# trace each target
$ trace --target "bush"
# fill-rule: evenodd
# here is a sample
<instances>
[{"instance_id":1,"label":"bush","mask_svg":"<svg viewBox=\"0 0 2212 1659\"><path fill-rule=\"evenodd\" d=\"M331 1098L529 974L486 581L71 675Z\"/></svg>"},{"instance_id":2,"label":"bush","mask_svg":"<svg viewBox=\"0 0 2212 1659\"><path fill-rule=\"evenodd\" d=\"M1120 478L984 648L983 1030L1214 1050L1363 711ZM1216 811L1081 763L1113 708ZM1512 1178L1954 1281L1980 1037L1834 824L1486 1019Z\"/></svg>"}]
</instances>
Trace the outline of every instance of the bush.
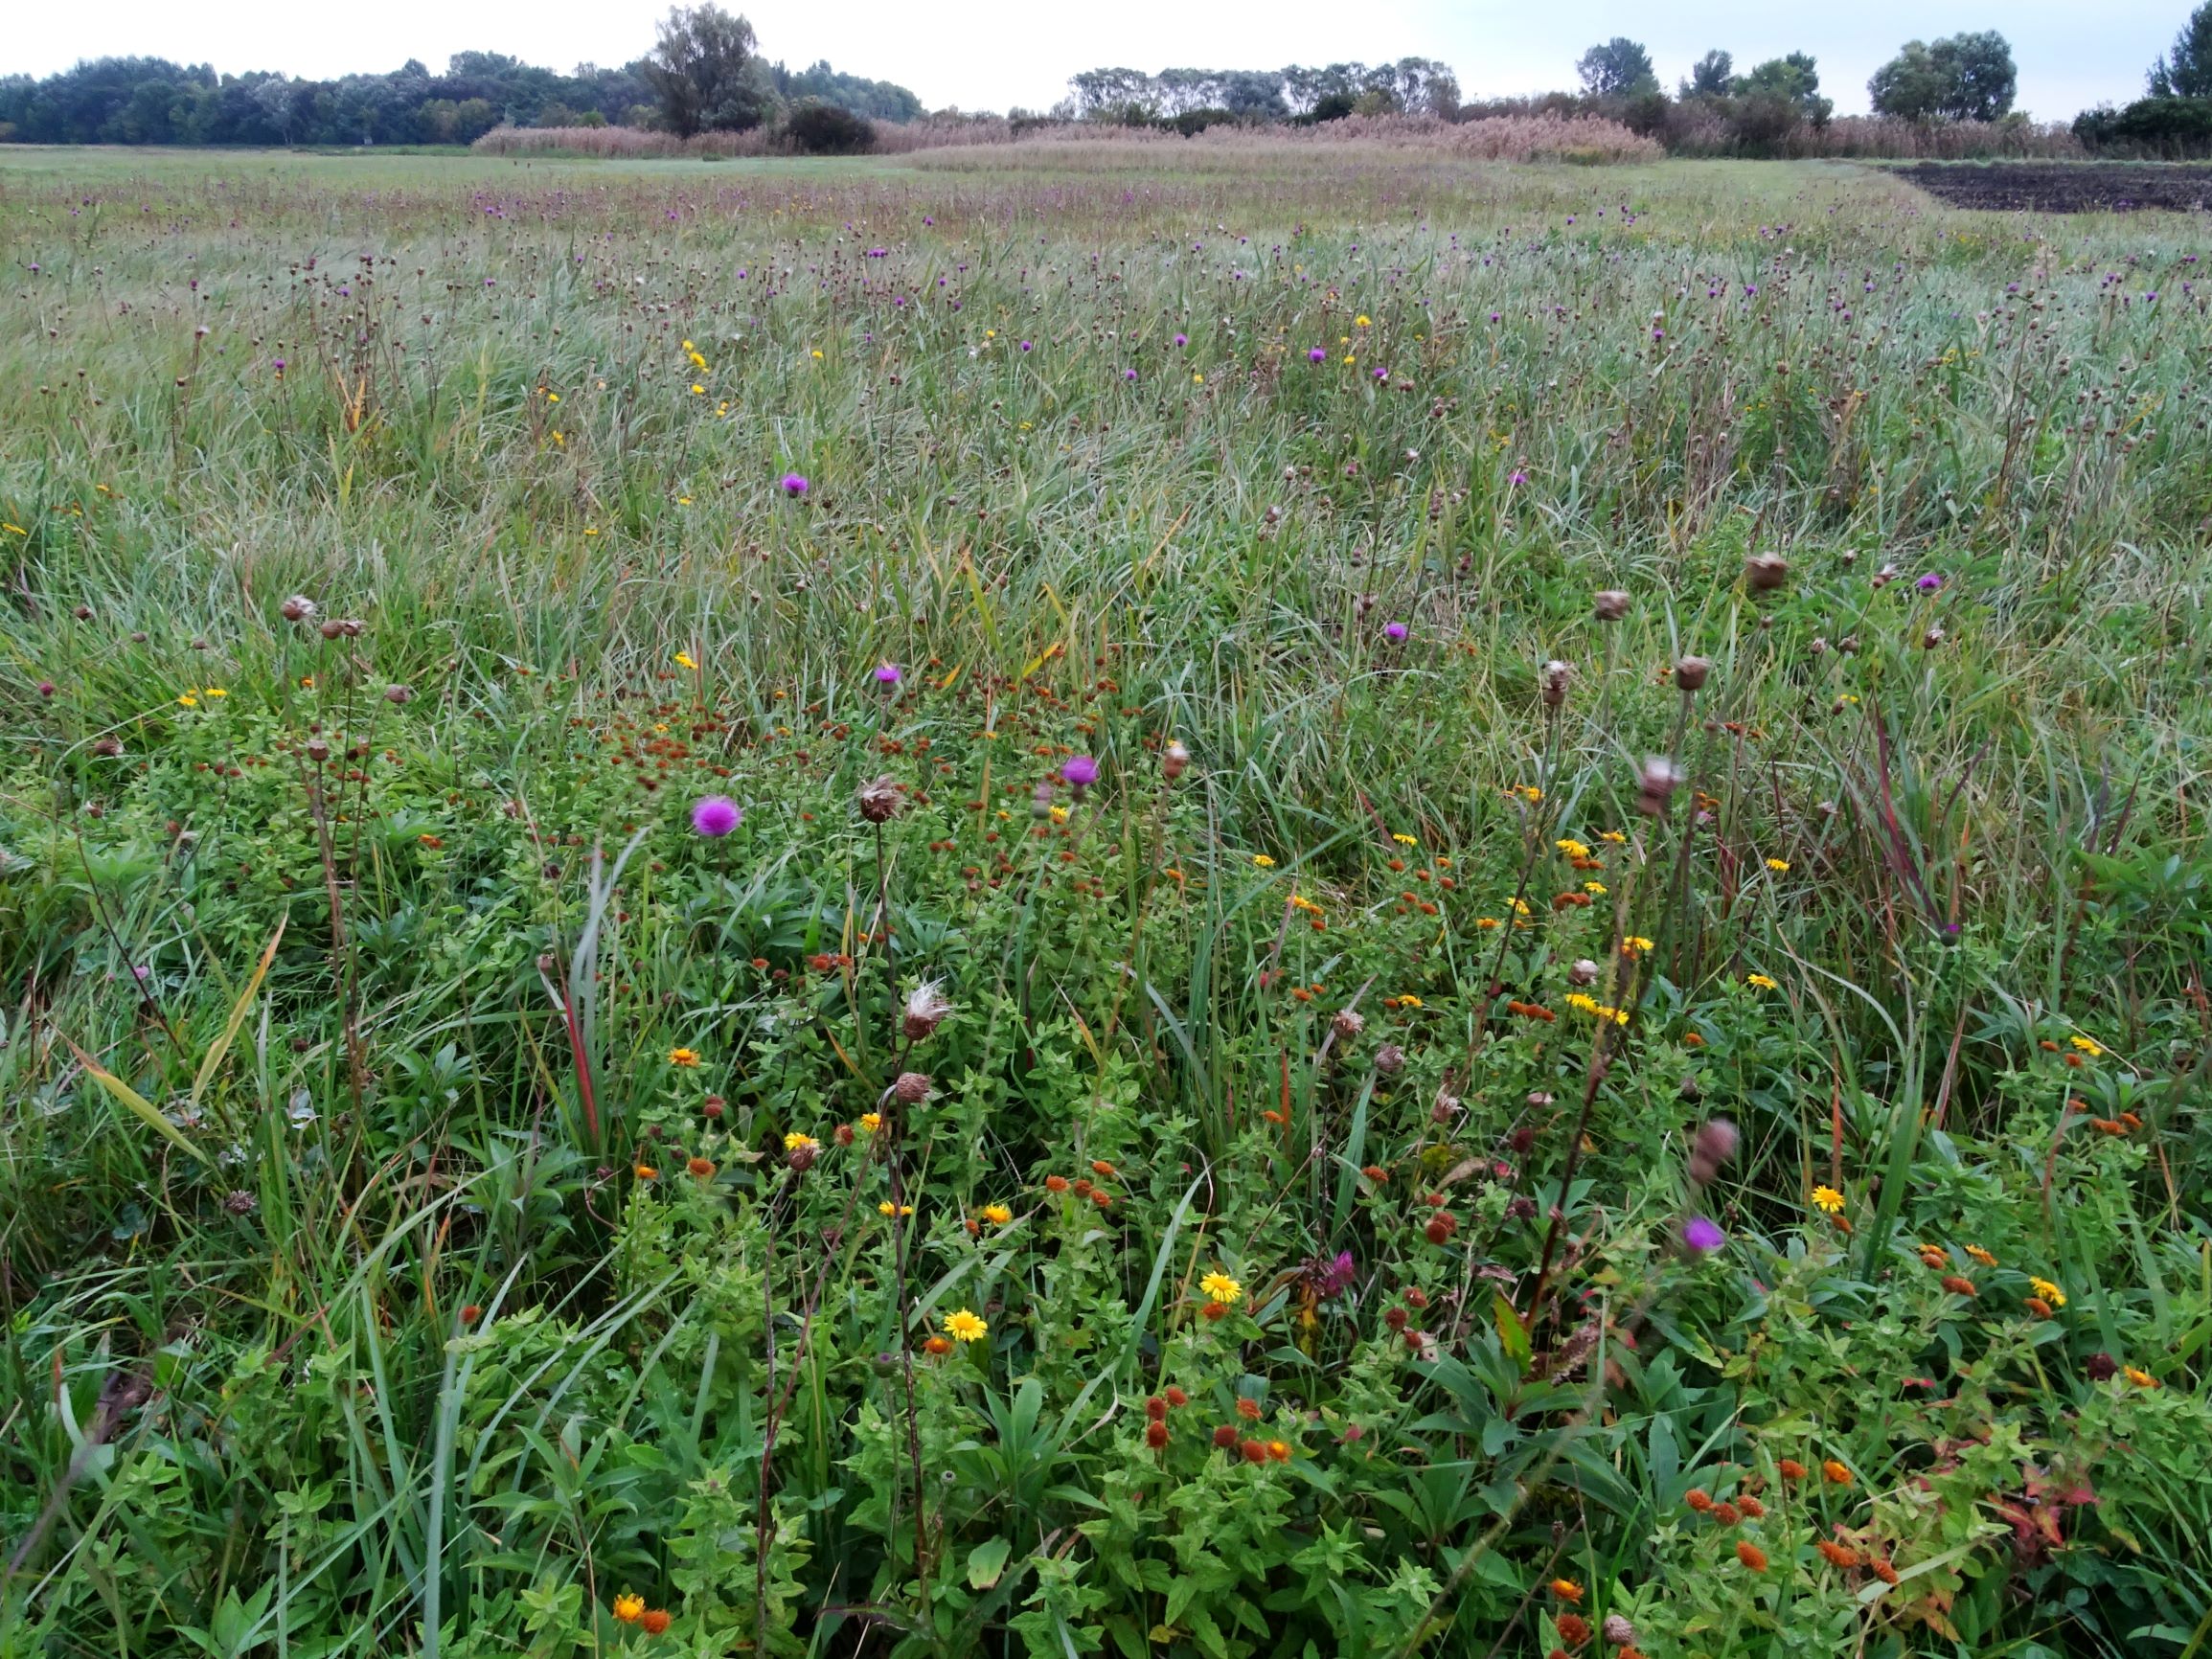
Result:
<instances>
[{"instance_id":1,"label":"bush","mask_svg":"<svg viewBox=\"0 0 2212 1659\"><path fill-rule=\"evenodd\" d=\"M835 103L810 102L795 106L785 119L783 131L789 144L801 152L815 155L846 155L865 153L875 148L875 128L866 119Z\"/></svg>"},{"instance_id":2,"label":"bush","mask_svg":"<svg viewBox=\"0 0 2212 1659\"><path fill-rule=\"evenodd\" d=\"M2076 137L2088 148L2170 158L2212 154L2212 99L2169 97L2141 99L2115 112L2109 104L2082 113L2072 125Z\"/></svg>"}]
</instances>

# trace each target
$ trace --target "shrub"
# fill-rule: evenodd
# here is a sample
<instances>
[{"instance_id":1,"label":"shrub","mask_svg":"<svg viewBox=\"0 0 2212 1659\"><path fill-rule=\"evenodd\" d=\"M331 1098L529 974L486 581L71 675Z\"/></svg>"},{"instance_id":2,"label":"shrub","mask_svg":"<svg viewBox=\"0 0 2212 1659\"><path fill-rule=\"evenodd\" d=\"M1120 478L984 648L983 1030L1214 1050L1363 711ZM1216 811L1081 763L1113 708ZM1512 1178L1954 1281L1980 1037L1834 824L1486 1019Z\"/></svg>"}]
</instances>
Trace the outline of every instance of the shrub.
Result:
<instances>
[{"instance_id":1,"label":"shrub","mask_svg":"<svg viewBox=\"0 0 2212 1659\"><path fill-rule=\"evenodd\" d=\"M804 153L817 155L844 155L865 153L875 148L875 128L868 120L837 104L817 102L799 104L790 110L783 124L784 136L791 146Z\"/></svg>"}]
</instances>

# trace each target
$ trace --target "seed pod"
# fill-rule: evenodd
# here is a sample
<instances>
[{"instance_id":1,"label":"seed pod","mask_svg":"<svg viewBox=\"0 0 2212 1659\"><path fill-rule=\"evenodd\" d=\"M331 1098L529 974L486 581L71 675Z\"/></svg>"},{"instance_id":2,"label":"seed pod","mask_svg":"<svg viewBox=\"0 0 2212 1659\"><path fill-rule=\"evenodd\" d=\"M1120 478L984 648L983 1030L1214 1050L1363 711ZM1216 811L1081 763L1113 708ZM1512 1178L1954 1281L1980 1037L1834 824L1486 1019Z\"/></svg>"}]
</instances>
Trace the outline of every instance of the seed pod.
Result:
<instances>
[{"instance_id":1,"label":"seed pod","mask_svg":"<svg viewBox=\"0 0 2212 1659\"><path fill-rule=\"evenodd\" d=\"M1760 555L1749 558L1745 565L1745 577L1747 588L1754 593L1771 592L1783 587L1788 580L1789 567L1787 561L1773 555Z\"/></svg>"},{"instance_id":2,"label":"seed pod","mask_svg":"<svg viewBox=\"0 0 2212 1659\"><path fill-rule=\"evenodd\" d=\"M1630 604L1630 596L1623 590L1602 590L1594 596L1594 614L1598 621L1610 623L1623 620L1627 614Z\"/></svg>"},{"instance_id":3,"label":"seed pod","mask_svg":"<svg viewBox=\"0 0 2212 1659\"><path fill-rule=\"evenodd\" d=\"M810 1141L794 1147L787 1155L786 1163L793 1175L802 1175L812 1167L819 1155L819 1146Z\"/></svg>"},{"instance_id":4,"label":"seed pod","mask_svg":"<svg viewBox=\"0 0 2212 1659\"><path fill-rule=\"evenodd\" d=\"M918 1042L928 1037L952 1011L951 1005L943 997L941 982L925 981L907 996L902 1020L902 1033L909 1042Z\"/></svg>"},{"instance_id":5,"label":"seed pod","mask_svg":"<svg viewBox=\"0 0 2212 1659\"><path fill-rule=\"evenodd\" d=\"M284 620L290 623L300 623L312 620L317 612L316 602L303 595L294 594L284 601L280 607L280 613Z\"/></svg>"},{"instance_id":6,"label":"seed pod","mask_svg":"<svg viewBox=\"0 0 2212 1659\"><path fill-rule=\"evenodd\" d=\"M1705 686L1710 670L1709 660L1699 656L1686 655L1678 660L1674 670L1674 681L1677 688L1686 693L1693 693Z\"/></svg>"},{"instance_id":7,"label":"seed pod","mask_svg":"<svg viewBox=\"0 0 2212 1659\"><path fill-rule=\"evenodd\" d=\"M891 1093L901 1102L909 1105L921 1103L930 1096L933 1081L925 1075L914 1072L904 1072L899 1076L892 1086Z\"/></svg>"},{"instance_id":8,"label":"seed pod","mask_svg":"<svg viewBox=\"0 0 2212 1659\"><path fill-rule=\"evenodd\" d=\"M1540 678L1540 693L1543 704L1551 709L1563 706L1573 670L1567 663L1555 659L1546 662L1542 667Z\"/></svg>"}]
</instances>

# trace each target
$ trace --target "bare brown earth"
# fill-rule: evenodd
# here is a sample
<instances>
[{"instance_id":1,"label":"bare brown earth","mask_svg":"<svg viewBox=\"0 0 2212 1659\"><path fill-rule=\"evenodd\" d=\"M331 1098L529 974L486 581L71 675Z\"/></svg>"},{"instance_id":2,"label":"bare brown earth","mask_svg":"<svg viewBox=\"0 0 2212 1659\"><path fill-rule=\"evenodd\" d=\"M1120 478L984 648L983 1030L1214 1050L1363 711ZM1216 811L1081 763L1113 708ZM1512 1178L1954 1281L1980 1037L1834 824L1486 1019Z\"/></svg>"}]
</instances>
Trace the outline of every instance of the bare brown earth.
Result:
<instances>
[{"instance_id":1,"label":"bare brown earth","mask_svg":"<svg viewBox=\"0 0 2212 1659\"><path fill-rule=\"evenodd\" d=\"M2014 162L1987 164L1923 163L1899 170L1902 175L1948 205L1973 209L2057 213L2117 212L2146 210L2202 211L2212 206L2212 165Z\"/></svg>"}]
</instances>

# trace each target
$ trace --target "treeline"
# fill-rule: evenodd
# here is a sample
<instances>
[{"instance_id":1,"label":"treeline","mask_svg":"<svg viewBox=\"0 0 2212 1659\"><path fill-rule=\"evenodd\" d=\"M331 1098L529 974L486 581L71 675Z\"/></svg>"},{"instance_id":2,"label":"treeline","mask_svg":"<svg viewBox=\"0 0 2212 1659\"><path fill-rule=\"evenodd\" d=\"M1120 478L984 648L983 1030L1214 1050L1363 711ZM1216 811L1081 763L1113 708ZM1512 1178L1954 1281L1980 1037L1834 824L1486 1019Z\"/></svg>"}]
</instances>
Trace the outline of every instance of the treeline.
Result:
<instances>
[{"instance_id":1,"label":"treeline","mask_svg":"<svg viewBox=\"0 0 2212 1659\"><path fill-rule=\"evenodd\" d=\"M584 63L566 76L496 52L454 54L443 75L414 60L388 74L314 80L263 72L232 75L150 57L109 57L87 61L48 78L0 77L0 143L221 146L467 145L497 126L537 127L655 126L666 121L665 91L646 57L613 69ZM922 114L921 101L905 87L836 72L824 60L796 71L752 58L747 61L746 125L797 113L803 128L820 108L839 108L878 122L904 123Z\"/></svg>"},{"instance_id":2,"label":"treeline","mask_svg":"<svg viewBox=\"0 0 2212 1659\"><path fill-rule=\"evenodd\" d=\"M2146 97L2118 109L2108 103L2082 113L2074 122L2074 132L2087 148L2163 157L2201 157L2212 153L2212 0L2196 8L2172 47L2149 67Z\"/></svg>"},{"instance_id":3,"label":"treeline","mask_svg":"<svg viewBox=\"0 0 2212 1659\"><path fill-rule=\"evenodd\" d=\"M1379 66L1345 61L1312 68L1296 65L1263 71L1172 68L1152 74L1122 67L1094 69L1071 78L1071 99L1053 112L1054 116L1128 125L1157 125L1191 131L1218 122L1312 124L1357 114L1424 114L1455 120L1461 105L1459 82L1448 67L1435 59L1410 57Z\"/></svg>"}]
</instances>

